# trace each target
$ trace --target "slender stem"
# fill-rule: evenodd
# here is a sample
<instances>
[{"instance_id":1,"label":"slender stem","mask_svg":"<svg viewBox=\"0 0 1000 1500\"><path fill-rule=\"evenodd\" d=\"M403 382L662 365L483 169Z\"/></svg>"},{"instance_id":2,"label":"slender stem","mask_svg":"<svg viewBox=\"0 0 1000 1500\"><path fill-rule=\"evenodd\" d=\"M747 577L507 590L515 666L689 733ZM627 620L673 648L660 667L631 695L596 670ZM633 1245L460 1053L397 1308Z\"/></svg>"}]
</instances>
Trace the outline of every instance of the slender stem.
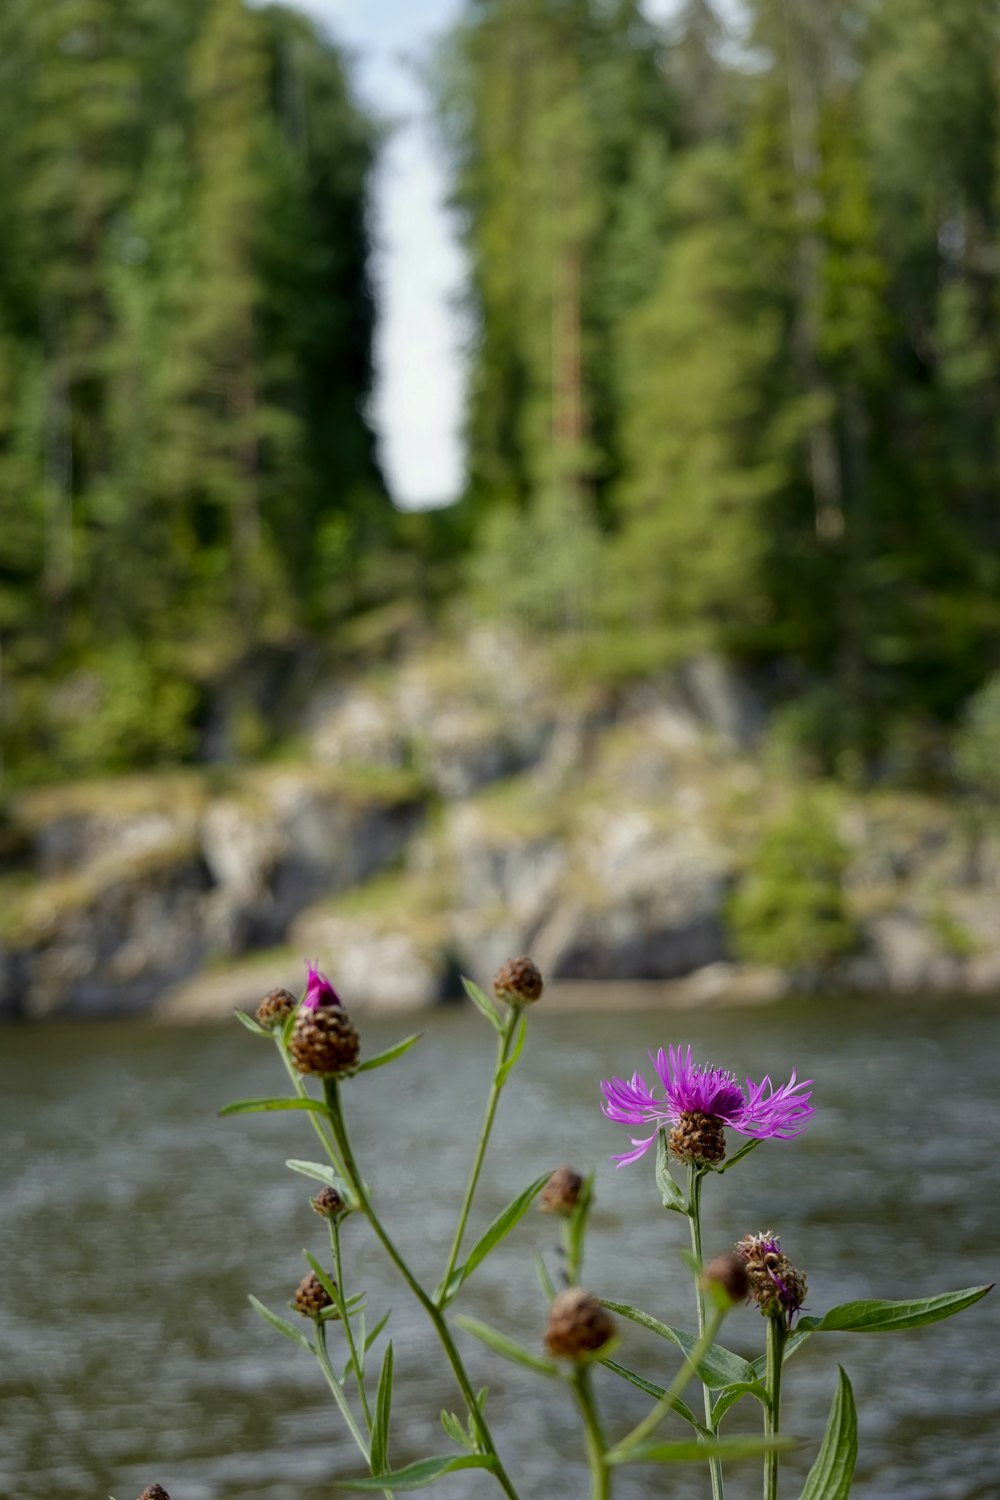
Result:
<instances>
[{"instance_id":1,"label":"slender stem","mask_svg":"<svg viewBox=\"0 0 1000 1500\"><path fill-rule=\"evenodd\" d=\"M611 1471L606 1459L606 1440L594 1399L588 1365L580 1365L573 1372L573 1384L578 1406L584 1421L587 1454L591 1476L591 1487L590 1500L611 1500Z\"/></svg>"},{"instance_id":2,"label":"slender stem","mask_svg":"<svg viewBox=\"0 0 1000 1500\"><path fill-rule=\"evenodd\" d=\"M493 1460L493 1472L510 1500L518 1500L518 1496L498 1454L494 1440L442 1311L417 1279L386 1230L372 1204L354 1157L341 1107L336 1079L328 1078L324 1080L325 1093L333 1124L334 1135L345 1165L345 1176L380 1243L410 1289L427 1314L443 1347L476 1429L480 1446Z\"/></svg>"},{"instance_id":3,"label":"slender stem","mask_svg":"<svg viewBox=\"0 0 1000 1500\"><path fill-rule=\"evenodd\" d=\"M516 1026L522 1013L519 1008L510 1008L498 1040L497 1060L480 1135L460 1214L441 1285L447 1296L447 1288L458 1260L461 1245L481 1171L503 1084L499 1081L503 1066L507 1059Z\"/></svg>"},{"instance_id":4,"label":"slender stem","mask_svg":"<svg viewBox=\"0 0 1000 1500\"><path fill-rule=\"evenodd\" d=\"M367 1428L371 1433L372 1427L372 1418L364 1383L363 1371L346 1303L343 1287L342 1259L340 1245L339 1226L335 1220L331 1220L329 1225L335 1272L334 1279L336 1294L336 1304L343 1323L351 1364L355 1377Z\"/></svg>"},{"instance_id":5,"label":"slender stem","mask_svg":"<svg viewBox=\"0 0 1000 1500\"><path fill-rule=\"evenodd\" d=\"M780 1428L780 1401L782 1368L786 1335L785 1323L782 1316L768 1316L767 1321L767 1361L766 1384L768 1400L764 1410L765 1436L777 1438ZM778 1492L779 1454L776 1450L765 1454L764 1467L764 1500L777 1500Z\"/></svg>"},{"instance_id":6,"label":"slender stem","mask_svg":"<svg viewBox=\"0 0 1000 1500\"><path fill-rule=\"evenodd\" d=\"M277 1050L297 1096L301 1098L311 1097L306 1089L303 1077L295 1068L290 1059L283 1041L282 1031L278 1030L274 1037ZM324 1128L319 1115L310 1109L309 1118L319 1140L332 1162L335 1169L342 1177L346 1176L335 1145Z\"/></svg>"},{"instance_id":7,"label":"slender stem","mask_svg":"<svg viewBox=\"0 0 1000 1500\"><path fill-rule=\"evenodd\" d=\"M688 1198L687 1211L690 1228L692 1253L696 1262L695 1279L699 1342L705 1337L706 1325L705 1293L700 1281L700 1271L703 1261L700 1216L701 1188L704 1172L697 1164L690 1163L688 1170ZM709 1467L713 1500L724 1500L724 1482L721 1462L717 1457L710 1460ZM708 1385L703 1383L705 1425L714 1434L716 1429L713 1414L713 1405L711 1391Z\"/></svg>"}]
</instances>

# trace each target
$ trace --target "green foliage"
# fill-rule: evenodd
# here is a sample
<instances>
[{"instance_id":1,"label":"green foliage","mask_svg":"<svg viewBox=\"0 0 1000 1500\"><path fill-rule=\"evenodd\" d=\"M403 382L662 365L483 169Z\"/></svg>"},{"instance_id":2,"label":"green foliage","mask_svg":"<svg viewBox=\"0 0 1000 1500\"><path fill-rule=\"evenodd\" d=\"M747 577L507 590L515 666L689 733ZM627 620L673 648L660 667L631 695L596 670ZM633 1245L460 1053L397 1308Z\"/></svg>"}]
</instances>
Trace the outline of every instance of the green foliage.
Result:
<instances>
[{"instance_id":1,"label":"green foliage","mask_svg":"<svg viewBox=\"0 0 1000 1500\"><path fill-rule=\"evenodd\" d=\"M746 960L802 971L824 967L855 947L858 935L845 903L842 880L849 856L837 833L832 807L814 794L801 796L763 831L728 905L728 925L736 951Z\"/></svg>"},{"instance_id":2,"label":"green foliage","mask_svg":"<svg viewBox=\"0 0 1000 1500\"><path fill-rule=\"evenodd\" d=\"M1000 799L1000 674L994 674L983 684L966 705L955 737L954 754L955 767L960 780L970 788L993 801Z\"/></svg>"}]
</instances>

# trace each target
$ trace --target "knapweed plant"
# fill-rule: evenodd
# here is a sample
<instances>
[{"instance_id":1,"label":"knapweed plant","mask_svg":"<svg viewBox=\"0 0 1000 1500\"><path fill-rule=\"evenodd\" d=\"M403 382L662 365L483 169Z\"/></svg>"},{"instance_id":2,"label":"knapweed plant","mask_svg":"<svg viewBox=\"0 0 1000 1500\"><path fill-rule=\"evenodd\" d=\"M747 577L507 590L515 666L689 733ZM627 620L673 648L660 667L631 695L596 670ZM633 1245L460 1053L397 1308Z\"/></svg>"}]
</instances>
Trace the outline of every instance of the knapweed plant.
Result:
<instances>
[{"instance_id":1,"label":"knapweed plant","mask_svg":"<svg viewBox=\"0 0 1000 1500\"><path fill-rule=\"evenodd\" d=\"M988 1285L903 1301L858 1301L835 1306L822 1315L802 1316L807 1283L773 1230L739 1226L729 1247L704 1262L701 1226L702 1192L768 1142L782 1150L808 1127L815 1113L809 1083L740 1082L732 1072L693 1061L691 1051L672 1047L649 1055L657 1080L610 1078L602 1084L604 1114L614 1123L646 1129L616 1161L625 1168L651 1153L663 1208L688 1220L696 1328L690 1333L666 1320L666 1309L645 1311L580 1285L593 1180L565 1166L536 1175L471 1244L470 1218L501 1096L523 1052L532 1005L542 996L542 977L529 958L506 963L494 980L494 1000L469 980L465 988L496 1037L496 1063L455 1229L435 1286L419 1279L380 1209L377 1164L359 1162L350 1132L350 1098L373 1069L401 1062L419 1038L413 1035L377 1056L365 1057L357 1031L329 980L310 964L303 998L275 990L243 1024L274 1045L290 1086L288 1096L231 1103L222 1113L299 1109L308 1116L322 1159L288 1161L289 1169L319 1184L311 1203L328 1228L330 1252L322 1258L307 1253L308 1271L291 1296L294 1321L250 1299L265 1321L316 1360L366 1473L335 1475L334 1488L395 1494L421 1488L456 1470L485 1469L510 1500L521 1493L494 1435L485 1396L467 1365L468 1336L529 1371L577 1403L591 1479L591 1500L608 1500L618 1471L628 1465L703 1464L706 1495L723 1500L727 1465L752 1459L761 1465L764 1500L778 1500L781 1457L793 1441L780 1431L782 1383L789 1357L815 1334L911 1329L952 1315L983 1297ZM373 1319L344 1230L352 1215L364 1215L400 1280L416 1300L451 1366L456 1409L440 1413L448 1450L397 1466L393 1450L393 1394L397 1376L387 1313ZM457 1311L464 1286L535 1203L562 1223L559 1288L541 1256L535 1266L549 1311L540 1315L537 1347L527 1348L499 1330ZM850 1382L841 1368L824 1437L798 1500L844 1500L850 1490L857 1449L857 1421ZM661 1341L666 1383L656 1383L619 1362L616 1318L637 1325ZM722 1326L732 1308L750 1300L763 1315L762 1353L749 1360L718 1342ZM627 1381L637 1402L633 1422L627 1431L610 1432L600 1410L601 1381ZM722 1430L730 1410L743 1401L757 1403L761 1433L733 1436ZM730 1156L727 1131L746 1139ZM691 1404L688 1388L699 1386L702 1396ZM555 1473L544 1494L555 1493Z\"/></svg>"}]
</instances>

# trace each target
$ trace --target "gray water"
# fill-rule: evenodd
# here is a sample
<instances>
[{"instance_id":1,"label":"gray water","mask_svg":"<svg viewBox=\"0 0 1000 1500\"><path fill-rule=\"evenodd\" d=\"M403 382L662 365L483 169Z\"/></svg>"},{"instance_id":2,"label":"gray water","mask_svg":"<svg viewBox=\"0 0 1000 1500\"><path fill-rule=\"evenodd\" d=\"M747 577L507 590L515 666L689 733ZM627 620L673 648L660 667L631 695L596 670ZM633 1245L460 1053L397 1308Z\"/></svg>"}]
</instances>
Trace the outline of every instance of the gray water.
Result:
<instances>
[{"instance_id":1,"label":"gray water","mask_svg":"<svg viewBox=\"0 0 1000 1500\"><path fill-rule=\"evenodd\" d=\"M331 1478L361 1471L312 1361L260 1321L246 1303L249 1290L280 1312L306 1269L301 1248L323 1254L325 1227L308 1206L309 1183L284 1169L285 1157L318 1155L307 1119L298 1114L217 1118L226 1100L284 1091L273 1049L236 1026L185 1032L119 1023L0 1031L0 1494L20 1500L129 1500L155 1479L177 1500L316 1500L333 1495ZM597 1080L645 1066L645 1048L676 1040L744 1074L813 1075L818 1116L797 1143L768 1143L730 1174L706 1184L706 1255L746 1232L773 1227L809 1278L811 1312L854 1297L919 1295L993 1280L1000 1234L998 1194L1000 1011L987 1005L864 1001L694 1015L534 1013L527 1052L504 1097L473 1232L536 1174L563 1161L597 1169L597 1198L584 1279L598 1293L633 1302L684 1328L693 1323L687 1274L678 1257L686 1225L658 1207L650 1160L616 1171L607 1157L626 1148L626 1133L599 1114ZM803 1440L787 1469L782 1494L796 1496L826 1420L839 1362L849 1371L861 1410L856 1500L996 1500L1000 1495L1000 1294L955 1318L908 1334L814 1336L788 1368L783 1426ZM361 1165L401 1246L431 1285L440 1274L491 1068L492 1036L476 1014L442 1010L425 1019L429 1034L405 1060L346 1085L348 1112ZM575 1412L565 1393L461 1336L474 1382L488 1384L493 1428L524 1500L580 1500L588 1491ZM450 1374L363 1222L346 1225L349 1291L366 1287L373 1310L390 1305L398 1380L391 1453L395 1464L449 1447L437 1420L442 1405L457 1406ZM545 1315L530 1259L538 1247L557 1276L557 1225L534 1211L465 1289L458 1308L485 1318L538 1348ZM702 1471L635 1469L621 1475L617 1500L706 1495ZM619 1359L663 1381L677 1368L669 1346L629 1324ZM609 1428L619 1435L646 1410L641 1393L600 1371L599 1395ZM762 1319L742 1308L727 1323L724 1341L748 1356L762 1350ZM490 1477L467 1472L439 1482L429 1493L450 1500L500 1494ZM364 1024L364 1049L373 1053L414 1027L401 1020ZM757 1467L733 1468L728 1500L760 1495ZM729 1418L735 1431L757 1419L741 1406Z\"/></svg>"}]
</instances>

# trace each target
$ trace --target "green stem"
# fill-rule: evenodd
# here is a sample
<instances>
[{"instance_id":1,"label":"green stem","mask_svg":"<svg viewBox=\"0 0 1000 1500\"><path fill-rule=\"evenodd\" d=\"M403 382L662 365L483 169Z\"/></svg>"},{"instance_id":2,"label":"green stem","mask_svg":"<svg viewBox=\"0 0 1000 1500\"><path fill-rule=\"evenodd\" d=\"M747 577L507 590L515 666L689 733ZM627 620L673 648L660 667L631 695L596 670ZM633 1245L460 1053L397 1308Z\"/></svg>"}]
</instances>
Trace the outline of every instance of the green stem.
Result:
<instances>
[{"instance_id":1,"label":"green stem","mask_svg":"<svg viewBox=\"0 0 1000 1500\"><path fill-rule=\"evenodd\" d=\"M766 1384L768 1399L764 1412L765 1436L777 1438L780 1428L780 1402L782 1369L786 1336L786 1326L782 1316L767 1316L767 1361ZM764 1469L764 1500L778 1500L779 1452L773 1451L765 1454Z\"/></svg>"},{"instance_id":2,"label":"green stem","mask_svg":"<svg viewBox=\"0 0 1000 1500\"><path fill-rule=\"evenodd\" d=\"M500 1075L508 1056L515 1029L521 1014L520 1008L510 1008L498 1040L497 1062L477 1147L460 1214L441 1285L443 1295L447 1298L447 1289L459 1257L461 1246L479 1179L503 1084L499 1082Z\"/></svg>"},{"instance_id":3,"label":"green stem","mask_svg":"<svg viewBox=\"0 0 1000 1500\"><path fill-rule=\"evenodd\" d=\"M574 1369L573 1382L576 1398L584 1423L587 1453L591 1476L590 1500L611 1500L611 1471L606 1458L606 1441L594 1399L590 1378L590 1370L586 1364Z\"/></svg>"},{"instance_id":4,"label":"green stem","mask_svg":"<svg viewBox=\"0 0 1000 1500\"><path fill-rule=\"evenodd\" d=\"M352 1367L358 1388L366 1424L370 1433L372 1429L372 1418L364 1383L362 1366L359 1357L343 1289L342 1259L340 1245L339 1227L335 1220L331 1220L329 1225L334 1264L334 1278L336 1295L336 1303L343 1324Z\"/></svg>"},{"instance_id":5,"label":"green stem","mask_svg":"<svg viewBox=\"0 0 1000 1500\"><path fill-rule=\"evenodd\" d=\"M696 1262L695 1277L699 1342L705 1337L706 1327L705 1292L700 1279L703 1260L700 1217L701 1191L704 1169L691 1162L688 1168L688 1195L687 1212L690 1228L692 1253ZM717 1458L711 1458L709 1465L713 1500L724 1500L724 1482L721 1461ZM714 1434L716 1430L713 1414L713 1402L710 1388L703 1383L705 1426Z\"/></svg>"},{"instance_id":6,"label":"green stem","mask_svg":"<svg viewBox=\"0 0 1000 1500\"><path fill-rule=\"evenodd\" d=\"M441 1310L416 1278L380 1220L369 1197L354 1157L340 1103L336 1078L325 1078L324 1087L336 1141L344 1162L346 1178L356 1195L359 1205L384 1249L417 1300L424 1309L444 1350L475 1427L481 1449L493 1459L493 1473L510 1500L518 1500L518 1496L498 1454L492 1434L480 1407L460 1354Z\"/></svg>"},{"instance_id":7,"label":"green stem","mask_svg":"<svg viewBox=\"0 0 1000 1500\"><path fill-rule=\"evenodd\" d=\"M301 1098L311 1097L306 1089L303 1076L296 1070L289 1057L283 1039L283 1030L279 1028L274 1037L277 1050L297 1096ZM321 1144L329 1157L337 1173L342 1177L346 1177L343 1166L339 1158L335 1144L325 1130L318 1114L310 1109L307 1114Z\"/></svg>"},{"instance_id":8,"label":"green stem","mask_svg":"<svg viewBox=\"0 0 1000 1500\"><path fill-rule=\"evenodd\" d=\"M370 1447L358 1428L346 1399L346 1395L332 1368L326 1344L326 1324L322 1321L317 1319L315 1350L319 1364L344 1419L355 1440L366 1463L371 1471L371 1458ZM394 1500L393 1492L389 1489L381 1491L387 1500Z\"/></svg>"}]
</instances>

